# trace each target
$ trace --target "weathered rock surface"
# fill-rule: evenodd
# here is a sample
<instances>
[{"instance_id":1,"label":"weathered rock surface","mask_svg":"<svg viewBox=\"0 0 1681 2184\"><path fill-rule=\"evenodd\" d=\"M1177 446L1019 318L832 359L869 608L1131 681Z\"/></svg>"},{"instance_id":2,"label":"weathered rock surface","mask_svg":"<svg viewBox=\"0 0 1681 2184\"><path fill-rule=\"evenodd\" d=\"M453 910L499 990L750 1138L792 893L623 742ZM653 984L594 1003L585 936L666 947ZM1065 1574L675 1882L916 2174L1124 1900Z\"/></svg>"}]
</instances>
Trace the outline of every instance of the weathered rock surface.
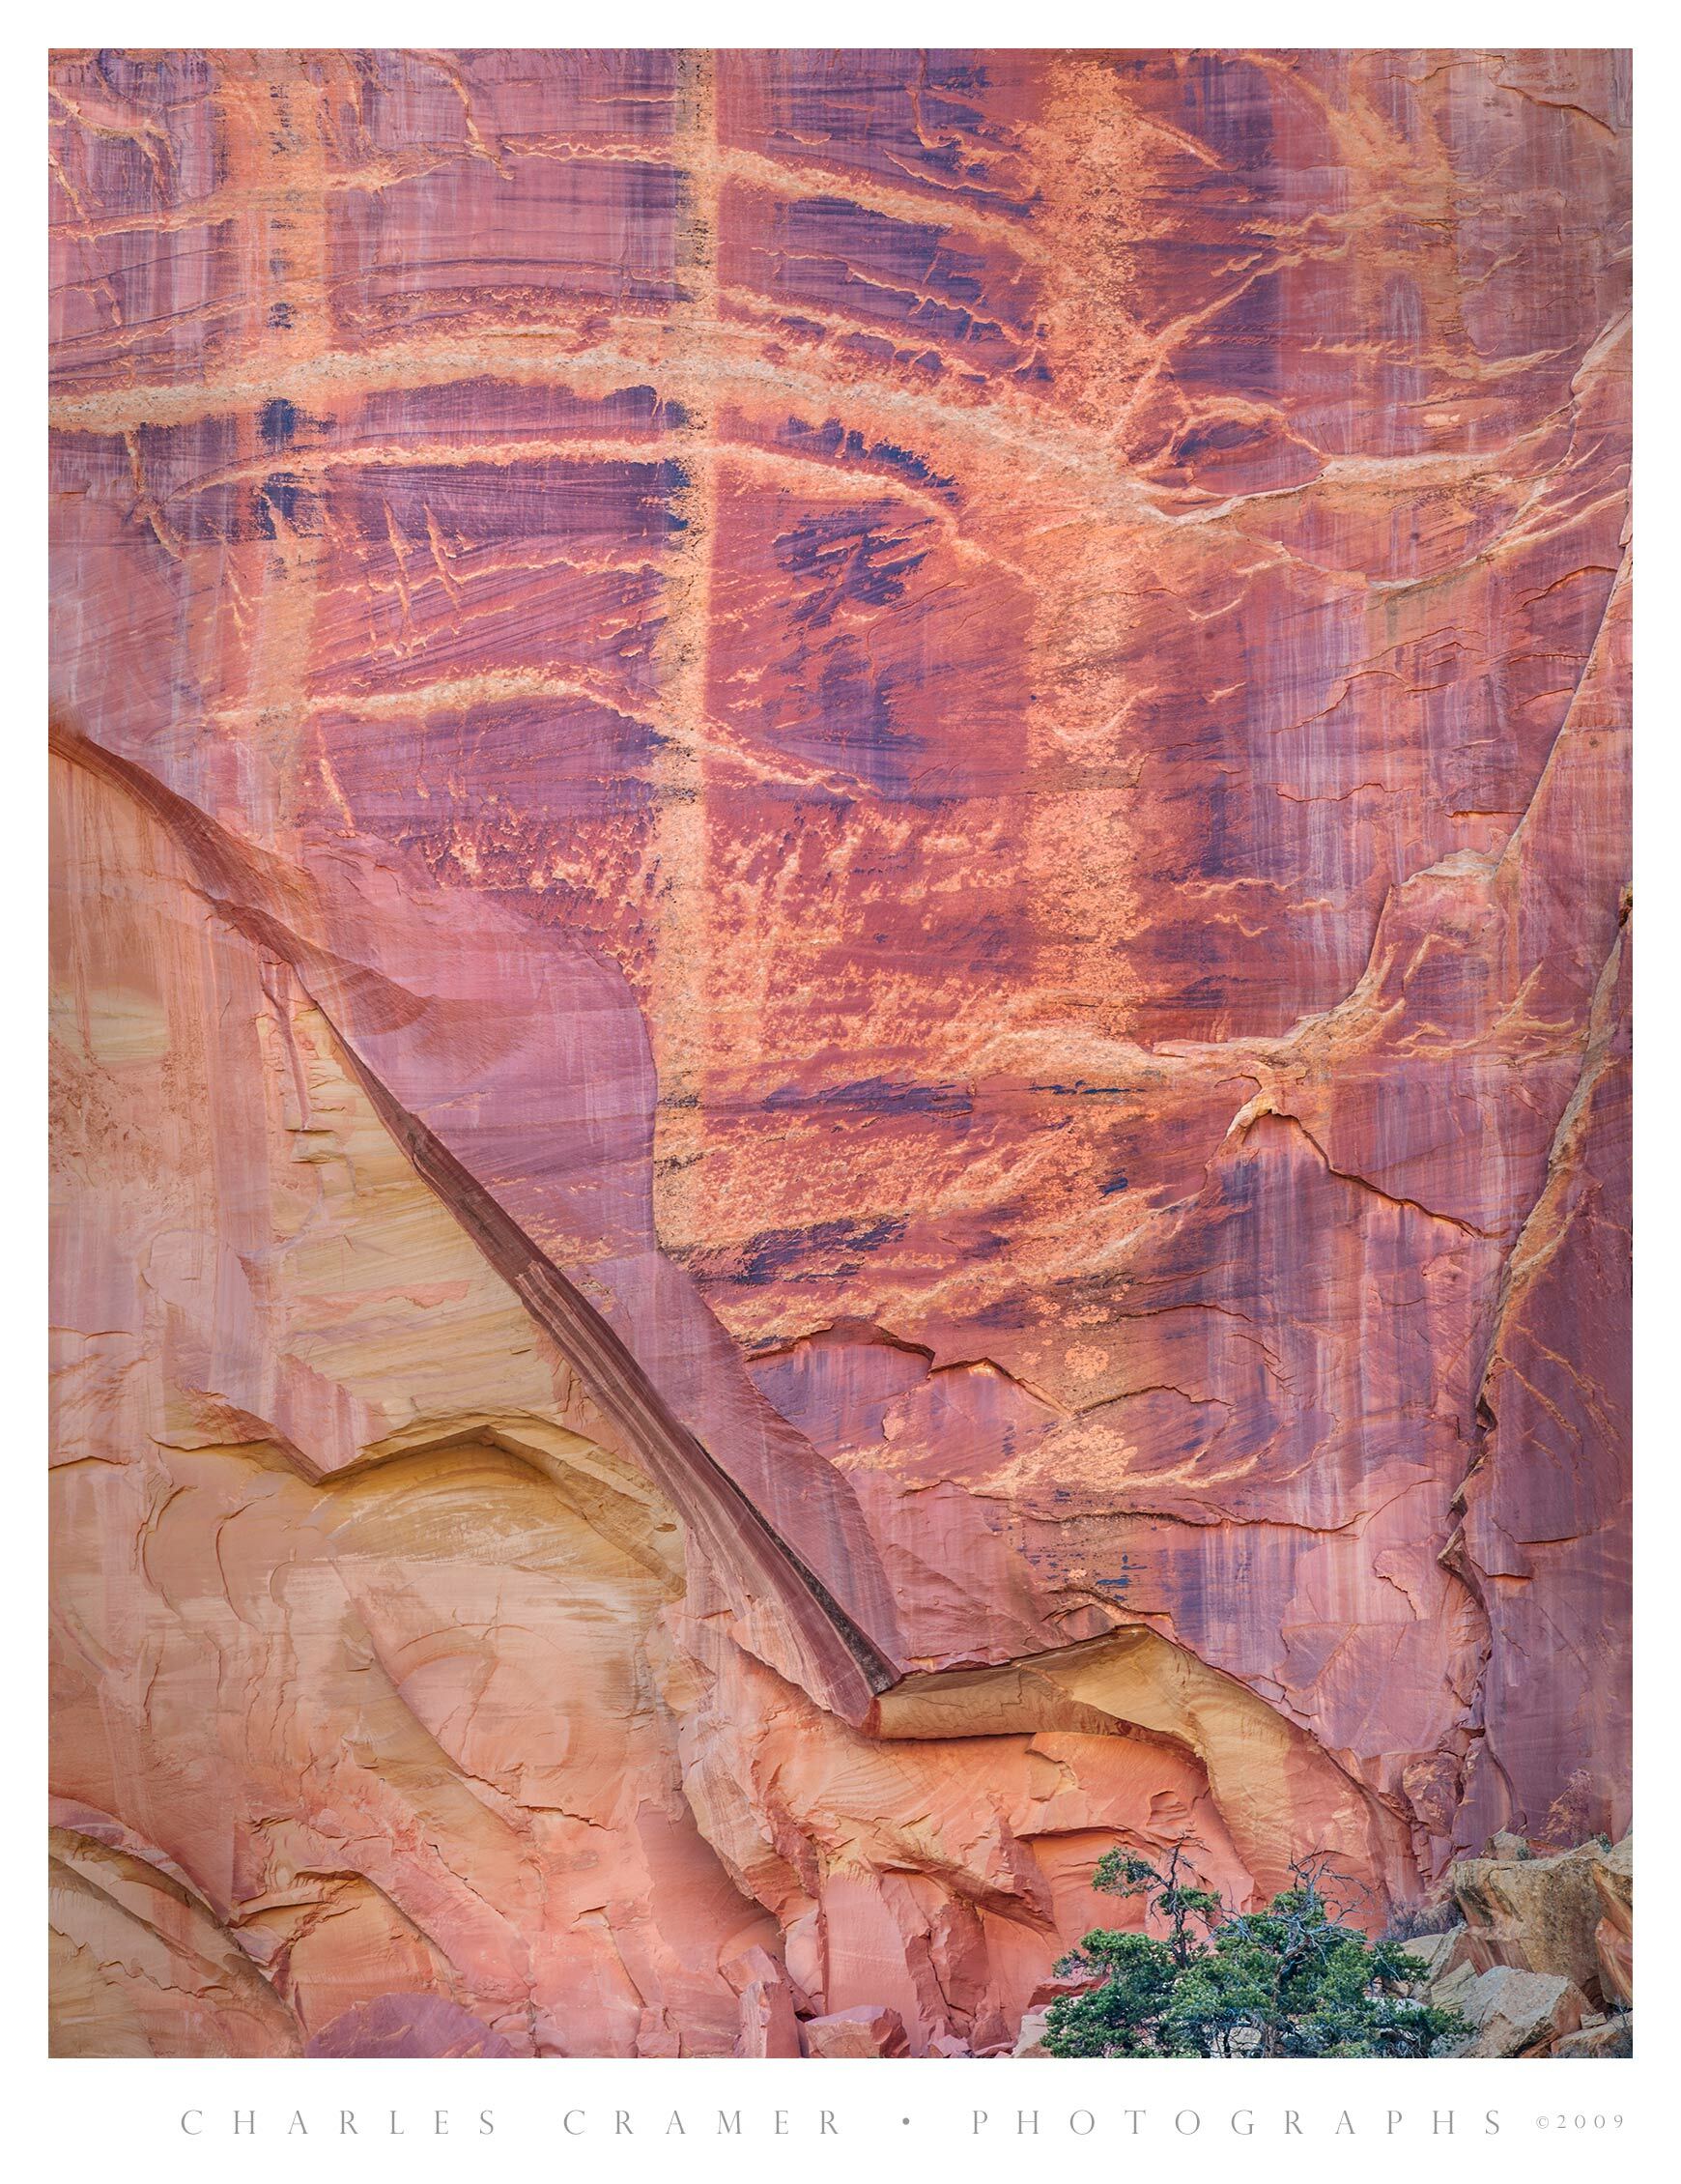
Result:
<instances>
[{"instance_id":1,"label":"weathered rock surface","mask_svg":"<svg viewBox=\"0 0 1681 2184\"><path fill-rule=\"evenodd\" d=\"M1484 1965L1504 1965L1565 1976L1591 1997L1624 2005L1632 1997L1622 1987L1613 1950L1612 1985L1605 1986L1601 1934L1604 1927L1619 1940L1632 1930L1632 1837L1614 1850L1593 1841L1553 1857L1496 1857L1457 1862L1449 1880L1470 1937L1483 1953ZM1622 1922L1620 1930L1611 1923L1608 1904Z\"/></svg>"},{"instance_id":2,"label":"weathered rock surface","mask_svg":"<svg viewBox=\"0 0 1681 2184\"><path fill-rule=\"evenodd\" d=\"M860 2059L903 2056L909 2052L904 2023L896 2010L865 2004L812 2018L801 2027L806 2055L819 2059Z\"/></svg>"},{"instance_id":3,"label":"weathered rock surface","mask_svg":"<svg viewBox=\"0 0 1681 2184\"><path fill-rule=\"evenodd\" d=\"M55 905L55 2043L73 2054L419 2053L784 2054L794 2024L900 2020L909 2053L1008 2052L1059 1954L1115 1906L1089 1886L1103 1849L1190 1841L1200 1878L1247 1904L1325 1848L1386 1907L1412 1902L1498 1828L1545 1842L1628 1828L1628 75L1616 53L60 53L53 58ZM1621 1999L1629 1907L1612 1889L1587 1937L1601 1990ZM1539 1990L1502 1985L1500 2039L1540 2021Z\"/></svg>"},{"instance_id":4,"label":"weathered rock surface","mask_svg":"<svg viewBox=\"0 0 1681 2184\"><path fill-rule=\"evenodd\" d=\"M1629 2057L1634 2054L1632 2013L1616 2014L1594 2026L1586 2026L1557 2041L1550 2053L1554 2059L1593 2059Z\"/></svg>"},{"instance_id":5,"label":"weathered rock surface","mask_svg":"<svg viewBox=\"0 0 1681 2184\"><path fill-rule=\"evenodd\" d=\"M763 1949L755 1946L724 1966L725 1974L740 1996L740 2027L734 2052L741 2056L795 2058L803 2054L797 2007L803 1997L788 1977L784 1966Z\"/></svg>"},{"instance_id":6,"label":"weathered rock surface","mask_svg":"<svg viewBox=\"0 0 1681 2184\"><path fill-rule=\"evenodd\" d=\"M1427 1983L1439 1986L1464 1969L1475 1974L1491 1968L1496 1960L1484 1937L1462 1923L1441 1934L1416 1938L1406 1941L1407 1951L1427 1966Z\"/></svg>"},{"instance_id":7,"label":"weathered rock surface","mask_svg":"<svg viewBox=\"0 0 1681 2184\"><path fill-rule=\"evenodd\" d=\"M1628 2008L1632 1996L1632 1834L1613 1847L1597 1838L1552 1855L1536 1855L1529 1843L1508 1831L1497 1831L1481 1859L1456 1861L1448 1878L1462 1923L1407 1940L1406 1947L1428 1968L1424 1989L1433 2002L1464 2012L1478 2028L1465 2054L1592 2056L1632 2053ZM1548 1984L1529 1986L1497 1976L1509 1971L1533 1974Z\"/></svg>"},{"instance_id":8,"label":"weathered rock surface","mask_svg":"<svg viewBox=\"0 0 1681 2184\"><path fill-rule=\"evenodd\" d=\"M1594 1933L1600 1987L1609 2004L1625 2010L1633 2006L1633 1875L1631 1835L1594 1863L1593 1876L1603 1913Z\"/></svg>"},{"instance_id":9,"label":"weathered rock surface","mask_svg":"<svg viewBox=\"0 0 1681 2184\"><path fill-rule=\"evenodd\" d=\"M1049 2005L1029 2010L1022 2017L1013 2055L1018 2058L1040 2058L1049 2054L1044 2042L1048 2020Z\"/></svg>"},{"instance_id":10,"label":"weathered rock surface","mask_svg":"<svg viewBox=\"0 0 1681 2184\"><path fill-rule=\"evenodd\" d=\"M1477 2029L1461 2052L1470 2057L1515 2057L1551 2053L1560 2041L1579 2032L1586 2004L1580 1989L1561 1976L1498 1966L1481 1973L1461 1972L1433 1991L1439 1998L1460 2010Z\"/></svg>"},{"instance_id":11,"label":"weathered rock surface","mask_svg":"<svg viewBox=\"0 0 1681 2184\"><path fill-rule=\"evenodd\" d=\"M510 2057L516 2052L467 2010L437 1994L385 1995L356 2004L310 2038L303 2052L310 2057L402 2058Z\"/></svg>"},{"instance_id":12,"label":"weathered rock surface","mask_svg":"<svg viewBox=\"0 0 1681 2184\"><path fill-rule=\"evenodd\" d=\"M261 2055L297 2054L302 2044L296 2019L216 1915L166 1857L138 1855L124 1843L125 1830L95 1818L89 1830L55 1825L49 1834L50 2053L70 2056Z\"/></svg>"}]
</instances>

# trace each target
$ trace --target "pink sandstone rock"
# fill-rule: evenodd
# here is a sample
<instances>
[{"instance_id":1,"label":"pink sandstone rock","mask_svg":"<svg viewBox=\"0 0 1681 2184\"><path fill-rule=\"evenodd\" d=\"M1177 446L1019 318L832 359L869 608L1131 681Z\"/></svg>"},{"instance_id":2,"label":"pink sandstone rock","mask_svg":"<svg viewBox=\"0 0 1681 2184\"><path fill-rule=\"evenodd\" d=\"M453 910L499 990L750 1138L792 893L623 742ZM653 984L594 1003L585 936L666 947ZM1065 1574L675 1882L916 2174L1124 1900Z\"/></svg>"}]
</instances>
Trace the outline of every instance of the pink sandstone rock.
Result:
<instances>
[{"instance_id":1,"label":"pink sandstone rock","mask_svg":"<svg viewBox=\"0 0 1681 2184\"><path fill-rule=\"evenodd\" d=\"M1603 1913L1595 1929L1594 1943L1600 1988L1610 2007L1626 2010L1633 2007L1633 1903L1632 1836L1595 1861L1593 1876Z\"/></svg>"},{"instance_id":2,"label":"pink sandstone rock","mask_svg":"<svg viewBox=\"0 0 1681 2184\"><path fill-rule=\"evenodd\" d=\"M903 2022L896 2010L867 2003L811 2019L801 2028L806 2055L817 2059L861 2059L902 2056L909 2053Z\"/></svg>"},{"instance_id":3,"label":"pink sandstone rock","mask_svg":"<svg viewBox=\"0 0 1681 2184\"><path fill-rule=\"evenodd\" d=\"M508 2057L515 2051L462 2007L436 1994L401 1995L392 1993L355 2005L310 2039L303 2052L311 2057Z\"/></svg>"},{"instance_id":4,"label":"pink sandstone rock","mask_svg":"<svg viewBox=\"0 0 1681 2184\"><path fill-rule=\"evenodd\" d=\"M1199 1880L1248 1906L1325 1849L1386 1916L1493 1835L1629 1825L1628 66L1616 52L63 52L59 53L52 58L54 710L54 2044L71 2054L297 2054L348 2023L453 2054L462 2016L517 2055L787 2053L789 2012L897 2014L910 2053L1008 2052L1057 1960L1090 1925L1138 1915L1090 1887L1103 1850L1185 1845Z\"/></svg>"},{"instance_id":5,"label":"pink sandstone rock","mask_svg":"<svg viewBox=\"0 0 1681 2184\"><path fill-rule=\"evenodd\" d=\"M805 1999L783 1967L762 1948L752 1948L724 1966L725 1976L738 1992L740 2006L736 2054L743 2056L796 2058L803 2053L796 2005Z\"/></svg>"},{"instance_id":6,"label":"pink sandstone rock","mask_svg":"<svg viewBox=\"0 0 1681 2184\"><path fill-rule=\"evenodd\" d=\"M1595 2059L1632 2056L1634 2050L1631 2012L1611 2017L1595 2026L1587 2026L1557 2040L1549 2052L1552 2059Z\"/></svg>"}]
</instances>

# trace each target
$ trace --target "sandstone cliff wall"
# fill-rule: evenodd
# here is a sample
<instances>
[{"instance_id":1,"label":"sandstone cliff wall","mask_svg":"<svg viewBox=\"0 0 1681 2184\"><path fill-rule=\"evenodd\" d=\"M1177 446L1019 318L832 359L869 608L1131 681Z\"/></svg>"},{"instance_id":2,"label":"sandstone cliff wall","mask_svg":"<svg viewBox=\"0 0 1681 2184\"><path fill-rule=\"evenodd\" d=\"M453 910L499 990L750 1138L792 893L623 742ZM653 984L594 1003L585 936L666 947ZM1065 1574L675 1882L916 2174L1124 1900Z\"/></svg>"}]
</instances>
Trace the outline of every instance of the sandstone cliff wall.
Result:
<instances>
[{"instance_id":1,"label":"sandstone cliff wall","mask_svg":"<svg viewBox=\"0 0 1681 2184\"><path fill-rule=\"evenodd\" d=\"M800 2020L897 2011L913 2053L1007 2048L1063 1949L1095 1919L1101 1850L1190 1839L1208 1883L1246 1903L1328 1848L1385 1916L1503 1828L1556 1842L1628 1827L1628 80L1623 57L1600 54L74 53L53 58L55 975L54 2039L67 2053L728 2053L798 2049Z\"/></svg>"}]
</instances>

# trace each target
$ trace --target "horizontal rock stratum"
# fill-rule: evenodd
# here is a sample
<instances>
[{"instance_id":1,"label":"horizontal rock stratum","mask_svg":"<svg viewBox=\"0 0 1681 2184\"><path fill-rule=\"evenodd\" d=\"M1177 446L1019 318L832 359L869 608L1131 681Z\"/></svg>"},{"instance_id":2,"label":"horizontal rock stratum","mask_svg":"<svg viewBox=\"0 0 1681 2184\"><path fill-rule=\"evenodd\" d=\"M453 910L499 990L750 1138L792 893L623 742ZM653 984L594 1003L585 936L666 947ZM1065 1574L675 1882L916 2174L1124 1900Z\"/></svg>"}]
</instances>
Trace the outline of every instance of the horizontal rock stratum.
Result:
<instances>
[{"instance_id":1,"label":"horizontal rock stratum","mask_svg":"<svg viewBox=\"0 0 1681 2184\"><path fill-rule=\"evenodd\" d=\"M1611 53L556 52L56 53L52 63L55 977L54 2047L84 2055L955 2055L1013 2050L1060 1955L1117 1909L1089 1885L1106 1848L1188 1846L1200 1879L1241 1906L1327 1851L1380 1923L1505 1829L1561 1845L1628 1829L1628 64Z\"/></svg>"}]
</instances>

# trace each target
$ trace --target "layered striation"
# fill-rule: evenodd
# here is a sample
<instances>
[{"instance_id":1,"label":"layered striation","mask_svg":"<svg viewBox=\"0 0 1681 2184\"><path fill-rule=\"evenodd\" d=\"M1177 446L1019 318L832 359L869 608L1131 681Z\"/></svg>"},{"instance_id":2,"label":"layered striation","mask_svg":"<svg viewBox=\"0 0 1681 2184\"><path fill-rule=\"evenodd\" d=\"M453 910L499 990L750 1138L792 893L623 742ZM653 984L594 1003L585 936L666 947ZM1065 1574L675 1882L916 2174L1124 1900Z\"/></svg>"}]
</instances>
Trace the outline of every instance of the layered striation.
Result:
<instances>
[{"instance_id":1,"label":"layered striation","mask_svg":"<svg viewBox=\"0 0 1681 2184\"><path fill-rule=\"evenodd\" d=\"M55 2042L75 2054L846 2054L894 2020L912 2054L1002 2050L1100 1903L1089 1882L1106 1847L1187 1845L1206 1882L1241 1904L1328 1850L1381 1919L1503 1829L1556 1843L1628 1827L1628 72L1616 53L352 52L54 55Z\"/></svg>"}]
</instances>

